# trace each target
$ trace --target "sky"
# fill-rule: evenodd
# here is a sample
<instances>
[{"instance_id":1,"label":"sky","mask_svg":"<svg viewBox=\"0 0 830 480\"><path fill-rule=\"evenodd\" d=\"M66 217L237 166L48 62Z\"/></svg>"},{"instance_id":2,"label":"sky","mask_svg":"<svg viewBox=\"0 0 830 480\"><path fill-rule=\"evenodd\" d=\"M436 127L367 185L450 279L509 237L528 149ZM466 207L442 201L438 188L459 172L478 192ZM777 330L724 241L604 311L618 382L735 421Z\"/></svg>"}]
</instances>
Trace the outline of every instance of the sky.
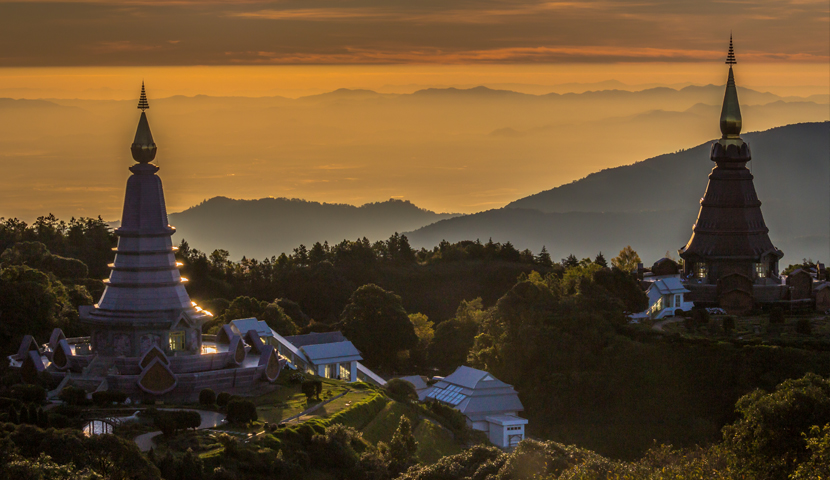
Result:
<instances>
[{"instance_id":1,"label":"sky","mask_svg":"<svg viewBox=\"0 0 830 480\"><path fill-rule=\"evenodd\" d=\"M0 66L138 66L298 64L534 64L539 63L700 62L723 56L725 39L731 30L741 42L741 60L748 62L801 62L826 63L830 60L829 11L827 0L590 0L568 1L520 0L286 0L275 1L225 0L21 0L0 2Z\"/></svg>"},{"instance_id":2,"label":"sky","mask_svg":"<svg viewBox=\"0 0 830 480\"><path fill-rule=\"evenodd\" d=\"M729 35L734 34L739 86L780 96L761 100L744 124L759 129L801 121L822 121L830 117L830 3L826 0L594 0L572 1L505 0L295 0L266 1L226 0L0 0L0 158L5 178L0 180L0 216L30 218L47 211L117 218L124 177L124 144L134 132L135 103L142 80L147 82L157 140L164 140L170 211L179 211L214 195L249 198L271 196L356 204L399 197L436 211L472 213L570 182L595 171L710 141L718 125L707 109L720 103L721 92L680 96L651 104L641 99L608 105L585 100L546 102L544 94L616 89L635 91L661 86L723 85ZM535 95L506 103L491 101L428 104L407 99L304 101L281 103L274 96L296 99L341 89L367 89L386 94L409 94L425 88L471 88L479 85ZM53 104L2 103L4 99L53 99ZM579 152L590 138L604 139L588 156ZM237 98L227 102L203 102L198 95ZM328 165L356 165L366 170L362 175ZM270 97L254 106L238 99L244 97ZM591 116L577 120L569 116L591 108ZM195 179L196 172L222 179ZM676 115L669 123L660 115Z\"/></svg>"}]
</instances>

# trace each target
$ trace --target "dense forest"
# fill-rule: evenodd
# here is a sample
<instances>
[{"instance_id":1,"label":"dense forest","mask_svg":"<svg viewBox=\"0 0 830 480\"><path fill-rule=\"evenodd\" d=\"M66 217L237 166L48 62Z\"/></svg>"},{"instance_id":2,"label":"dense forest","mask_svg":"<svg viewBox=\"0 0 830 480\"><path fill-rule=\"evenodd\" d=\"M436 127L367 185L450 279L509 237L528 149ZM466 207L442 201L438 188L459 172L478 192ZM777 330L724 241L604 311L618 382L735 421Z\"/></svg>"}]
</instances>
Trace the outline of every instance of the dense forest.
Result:
<instances>
[{"instance_id":1,"label":"dense forest","mask_svg":"<svg viewBox=\"0 0 830 480\"><path fill-rule=\"evenodd\" d=\"M404 236L396 234L384 242L345 241L333 246L319 243L261 261L246 259L234 263L222 249L208 254L191 248L183 240L178 252L191 296L215 314L205 331L236 318L257 316L282 334L342 329L363 353L366 363L384 373L446 374L462 364L485 369L517 388L530 420L529 433L535 437L588 448L606 457L637 459L657 443L669 443L684 449L721 440L723 427L741 419L735 402L757 389L771 393L780 383L812 372L825 377L830 374L830 347L818 341L769 344L742 341L716 323L699 327L720 333L710 337L666 334L628 324L624 313L643 310L647 301L631 269L637 254L628 248L608 262L603 254L579 260L574 255L555 263L544 248L537 254L490 241L443 242L431 250L413 250ZM16 220L0 222L0 240L5 251L0 256L0 305L5 352L15 350L23 334L32 333L41 342L56 325L71 335L84 333L77 323L77 306L92 303L99 294L116 239L101 220L86 219L63 222L45 216L30 226Z\"/></svg>"}]
</instances>

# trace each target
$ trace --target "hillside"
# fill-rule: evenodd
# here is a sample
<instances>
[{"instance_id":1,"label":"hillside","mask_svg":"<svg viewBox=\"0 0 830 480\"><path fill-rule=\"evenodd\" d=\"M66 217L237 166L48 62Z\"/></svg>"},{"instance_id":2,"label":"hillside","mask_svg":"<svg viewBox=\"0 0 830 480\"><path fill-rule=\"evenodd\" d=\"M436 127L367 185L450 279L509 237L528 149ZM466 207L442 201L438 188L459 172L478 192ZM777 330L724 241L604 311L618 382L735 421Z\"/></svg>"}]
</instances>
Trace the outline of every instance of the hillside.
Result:
<instances>
[{"instance_id":1,"label":"hillside","mask_svg":"<svg viewBox=\"0 0 830 480\"><path fill-rule=\"evenodd\" d=\"M394 233L416 229L437 221L453 217L453 214L439 214L419 208L408 201L390 200L384 202L368 203L359 207L343 204L332 204L282 198L266 198L255 200L236 200L223 197L215 197L182 212L170 214L170 223L176 227L175 243L185 238L191 246L209 252L221 248L229 251L233 260L244 256L261 259L289 252L302 243L309 247L315 242L338 243L345 239L354 240L365 236L372 241L385 239Z\"/></svg>"},{"instance_id":2,"label":"hillside","mask_svg":"<svg viewBox=\"0 0 830 480\"><path fill-rule=\"evenodd\" d=\"M544 244L556 259L572 253L582 257L602 252L614 254L627 244L632 245L646 262L656 260L669 251L674 254L688 239L699 208L698 201L705 191L708 173L714 165L708 158L709 142L688 150L663 155L630 165L605 170L590 175L578 181L514 201L504 208L440 222L407 234L414 246L432 246L444 239L451 241L492 238L496 241L510 241L519 248L530 248L536 253ZM791 125L743 135L753 151L752 169L766 222L773 242L786 253L784 264L807 257L825 260L828 256L828 219L830 215L830 166L827 159L830 154L830 122Z\"/></svg>"}]
</instances>

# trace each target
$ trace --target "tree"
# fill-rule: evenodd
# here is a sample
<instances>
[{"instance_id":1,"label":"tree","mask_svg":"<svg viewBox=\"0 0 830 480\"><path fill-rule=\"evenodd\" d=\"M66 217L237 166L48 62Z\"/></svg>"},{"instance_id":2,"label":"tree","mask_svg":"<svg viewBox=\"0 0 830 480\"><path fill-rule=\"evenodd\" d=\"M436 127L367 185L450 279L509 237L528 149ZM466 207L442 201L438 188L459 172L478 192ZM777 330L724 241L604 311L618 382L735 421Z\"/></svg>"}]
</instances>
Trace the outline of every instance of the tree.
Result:
<instances>
[{"instance_id":1,"label":"tree","mask_svg":"<svg viewBox=\"0 0 830 480\"><path fill-rule=\"evenodd\" d=\"M607 268L608 266L607 262L602 252L599 252L595 258L593 263L600 266L604 268Z\"/></svg>"},{"instance_id":2,"label":"tree","mask_svg":"<svg viewBox=\"0 0 830 480\"><path fill-rule=\"evenodd\" d=\"M785 478L795 470L796 466L811 457L807 436L814 425L822 426L830 423L830 381L811 372L801 378L787 380L777 386L774 392L768 393L758 390L744 396L736 403L736 410L741 419L723 428L724 444L736 457L738 470L747 478Z\"/></svg>"},{"instance_id":3,"label":"tree","mask_svg":"<svg viewBox=\"0 0 830 480\"><path fill-rule=\"evenodd\" d=\"M417 313L409 314L409 318L413 326L416 334L419 340L417 346L409 350L409 359L410 365L414 368L424 367L426 362L427 350L429 345L434 337L433 321L432 323L425 314Z\"/></svg>"},{"instance_id":4,"label":"tree","mask_svg":"<svg viewBox=\"0 0 830 480\"><path fill-rule=\"evenodd\" d=\"M428 361L430 365L443 371L449 371L465 363L469 352L479 331L480 325L485 315L481 298L477 298L471 301L462 300L453 319L439 323L435 330L434 337L427 350Z\"/></svg>"},{"instance_id":5,"label":"tree","mask_svg":"<svg viewBox=\"0 0 830 480\"><path fill-rule=\"evenodd\" d=\"M579 265L579 262L577 258L574 254L570 254L567 258L563 259L562 259L561 263L564 268L570 268L575 267Z\"/></svg>"},{"instance_id":6,"label":"tree","mask_svg":"<svg viewBox=\"0 0 830 480\"><path fill-rule=\"evenodd\" d=\"M636 251L632 250L631 246L627 246L619 252L618 256L611 260L612 265L626 272L633 272L637 270L638 266L642 261Z\"/></svg>"},{"instance_id":7,"label":"tree","mask_svg":"<svg viewBox=\"0 0 830 480\"><path fill-rule=\"evenodd\" d=\"M363 354L367 363L387 368L393 367L396 361L398 352L411 349L418 344L418 338L406 312L401 303L400 297L373 284L367 284L357 289L352 295L341 316L343 332Z\"/></svg>"},{"instance_id":8,"label":"tree","mask_svg":"<svg viewBox=\"0 0 830 480\"><path fill-rule=\"evenodd\" d=\"M246 424L257 420L258 417L255 404L248 400L243 400L233 400L228 403L227 408L227 420L231 423L235 423Z\"/></svg>"},{"instance_id":9,"label":"tree","mask_svg":"<svg viewBox=\"0 0 830 480\"><path fill-rule=\"evenodd\" d=\"M404 415L401 418L399 425L392 438L389 444L389 452L390 460L389 471L395 476L405 471L411 466L417 464L417 459L416 455L418 443L415 439L412 431L411 424L408 417Z\"/></svg>"},{"instance_id":10,"label":"tree","mask_svg":"<svg viewBox=\"0 0 830 480\"><path fill-rule=\"evenodd\" d=\"M538 264L546 267L550 267L553 263L550 255L544 244L536 260Z\"/></svg>"},{"instance_id":11,"label":"tree","mask_svg":"<svg viewBox=\"0 0 830 480\"><path fill-rule=\"evenodd\" d=\"M211 388L207 388L200 391L199 397L199 404L211 406L216 403L216 393Z\"/></svg>"},{"instance_id":12,"label":"tree","mask_svg":"<svg viewBox=\"0 0 830 480\"><path fill-rule=\"evenodd\" d=\"M268 304L267 302L261 301L251 297L245 296L239 296L233 300L225 311L223 315L226 324L233 320L238 319L256 317L260 316Z\"/></svg>"},{"instance_id":13,"label":"tree","mask_svg":"<svg viewBox=\"0 0 830 480\"><path fill-rule=\"evenodd\" d=\"M265 321L268 325L271 328L279 334L283 336L288 336L297 335L299 331L298 327L288 315L284 311L278 303L274 302L267 305L262 312L257 317L260 321Z\"/></svg>"},{"instance_id":14,"label":"tree","mask_svg":"<svg viewBox=\"0 0 830 480\"><path fill-rule=\"evenodd\" d=\"M421 313L413 313L409 315L409 319L419 340L419 348L423 348L425 349L432 340L434 336L433 322L429 321L428 317Z\"/></svg>"},{"instance_id":15,"label":"tree","mask_svg":"<svg viewBox=\"0 0 830 480\"><path fill-rule=\"evenodd\" d=\"M407 381L399 378L395 378L388 381L384 387L390 397L400 402L409 402L418 400L418 396L414 386Z\"/></svg>"}]
</instances>

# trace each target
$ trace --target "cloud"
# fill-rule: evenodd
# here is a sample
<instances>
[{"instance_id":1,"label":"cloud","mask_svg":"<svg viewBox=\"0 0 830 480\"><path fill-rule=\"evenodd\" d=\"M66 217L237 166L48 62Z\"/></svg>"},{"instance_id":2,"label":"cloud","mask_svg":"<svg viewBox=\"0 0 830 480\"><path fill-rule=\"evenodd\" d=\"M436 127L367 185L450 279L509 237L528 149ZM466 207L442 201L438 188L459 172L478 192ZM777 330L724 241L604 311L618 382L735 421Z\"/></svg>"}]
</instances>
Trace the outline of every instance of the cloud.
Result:
<instances>
[{"instance_id":1,"label":"cloud","mask_svg":"<svg viewBox=\"0 0 830 480\"><path fill-rule=\"evenodd\" d=\"M555 1L532 0L421 0L417 2L394 2L387 0L281 0L277 1L175 0L60 0L49 2L0 0L0 66L161 65L271 64L494 63L673 61L710 61L722 57L729 29L734 27L741 60L826 62L830 57L830 44L815 39L827 39L828 10L826 0L653 0L649 1L613 0Z\"/></svg>"}]
</instances>

